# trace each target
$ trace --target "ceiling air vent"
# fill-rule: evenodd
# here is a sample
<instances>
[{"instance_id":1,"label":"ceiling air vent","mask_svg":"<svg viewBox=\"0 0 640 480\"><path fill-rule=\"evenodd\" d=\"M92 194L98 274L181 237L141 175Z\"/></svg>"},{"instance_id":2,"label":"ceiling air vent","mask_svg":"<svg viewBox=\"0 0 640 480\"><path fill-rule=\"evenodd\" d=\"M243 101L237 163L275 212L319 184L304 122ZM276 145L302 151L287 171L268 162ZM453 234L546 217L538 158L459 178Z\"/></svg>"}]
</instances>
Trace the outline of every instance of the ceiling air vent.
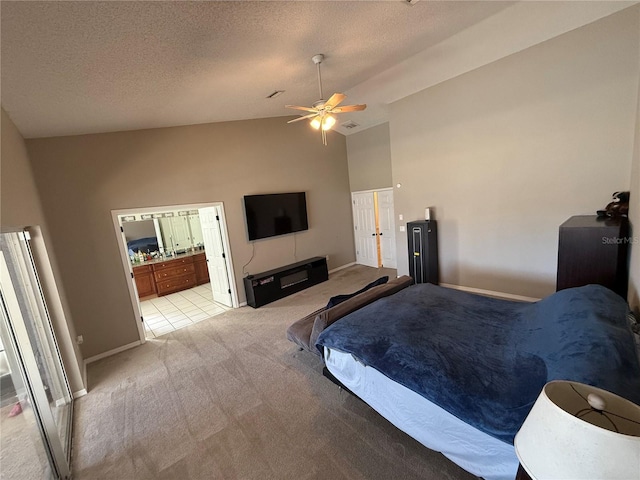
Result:
<instances>
[{"instance_id":1,"label":"ceiling air vent","mask_svg":"<svg viewBox=\"0 0 640 480\"><path fill-rule=\"evenodd\" d=\"M351 120L341 124L341 126L347 129L352 129L360 126L360 125Z\"/></svg>"}]
</instances>

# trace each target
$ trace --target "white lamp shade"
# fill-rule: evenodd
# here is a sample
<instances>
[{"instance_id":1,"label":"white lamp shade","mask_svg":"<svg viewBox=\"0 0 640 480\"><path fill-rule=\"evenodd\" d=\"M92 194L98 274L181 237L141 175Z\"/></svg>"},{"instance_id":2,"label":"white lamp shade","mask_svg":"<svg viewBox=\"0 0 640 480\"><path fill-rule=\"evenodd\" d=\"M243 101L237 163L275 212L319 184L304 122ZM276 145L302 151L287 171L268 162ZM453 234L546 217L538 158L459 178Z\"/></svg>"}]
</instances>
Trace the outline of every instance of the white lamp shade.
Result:
<instances>
[{"instance_id":1,"label":"white lamp shade","mask_svg":"<svg viewBox=\"0 0 640 480\"><path fill-rule=\"evenodd\" d=\"M615 480L640 480L640 407L616 395L594 387L575 382L563 381L552 381L545 386L515 438L515 450L522 466L533 479L558 480L598 479Z\"/></svg>"}]
</instances>

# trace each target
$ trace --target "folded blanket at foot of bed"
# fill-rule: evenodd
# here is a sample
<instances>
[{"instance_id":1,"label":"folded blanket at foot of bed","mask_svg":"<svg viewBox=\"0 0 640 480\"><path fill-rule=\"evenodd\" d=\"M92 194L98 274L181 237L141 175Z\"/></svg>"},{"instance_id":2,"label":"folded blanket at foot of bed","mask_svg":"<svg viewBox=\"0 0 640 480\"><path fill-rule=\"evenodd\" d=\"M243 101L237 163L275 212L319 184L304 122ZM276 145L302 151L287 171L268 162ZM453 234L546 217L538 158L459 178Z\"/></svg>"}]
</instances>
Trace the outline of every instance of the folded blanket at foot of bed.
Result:
<instances>
[{"instance_id":1,"label":"folded blanket at foot of bed","mask_svg":"<svg viewBox=\"0 0 640 480\"><path fill-rule=\"evenodd\" d=\"M414 280L407 275L390 280L386 277L382 277L366 286L360 290L351 294L332 297L326 306L294 322L286 331L287 338L303 349L320 356L322 352L315 347L318 336L325 328L339 320L346 315L375 301L386 296L392 295L412 284Z\"/></svg>"}]
</instances>

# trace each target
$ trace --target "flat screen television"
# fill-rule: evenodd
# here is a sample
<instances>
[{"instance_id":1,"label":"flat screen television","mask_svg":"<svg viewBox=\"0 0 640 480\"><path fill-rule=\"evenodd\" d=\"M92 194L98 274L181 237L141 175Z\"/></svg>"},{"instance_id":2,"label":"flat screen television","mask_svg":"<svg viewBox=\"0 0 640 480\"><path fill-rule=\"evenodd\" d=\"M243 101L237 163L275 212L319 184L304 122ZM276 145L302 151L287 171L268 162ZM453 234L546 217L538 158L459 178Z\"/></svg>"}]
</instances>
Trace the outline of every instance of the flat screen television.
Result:
<instances>
[{"instance_id":1,"label":"flat screen television","mask_svg":"<svg viewBox=\"0 0 640 480\"><path fill-rule=\"evenodd\" d=\"M248 233L248 237L250 241L281 235L308 230L308 223L305 192L290 193L253 195L244 196L244 203Z\"/></svg>"}]
</instances>

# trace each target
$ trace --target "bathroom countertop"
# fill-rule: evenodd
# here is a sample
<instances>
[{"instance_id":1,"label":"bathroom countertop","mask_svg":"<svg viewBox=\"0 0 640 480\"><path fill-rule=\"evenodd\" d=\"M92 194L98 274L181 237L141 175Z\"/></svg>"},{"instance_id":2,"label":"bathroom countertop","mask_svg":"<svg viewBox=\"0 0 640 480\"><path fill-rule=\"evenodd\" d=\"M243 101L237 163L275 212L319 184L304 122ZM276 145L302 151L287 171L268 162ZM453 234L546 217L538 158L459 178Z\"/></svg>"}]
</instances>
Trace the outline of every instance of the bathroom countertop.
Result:
<instances>
[{"instance_id":1,"label":"bathroom countertop","mask_svg":"<svg viewBox=\"0 0 640 480\"><path fill-rule=\"evenodd\" d=\"M141 262L131 263L134 268L139 266L150 265L165 262L182 258L190 256L194 256L205 253L205 249L199 249L201 250L190 251L183 253L178 254L174 256L170 256L158 258L153 258L152 260L148 260Z\"/></svg>"}]
</instances>

